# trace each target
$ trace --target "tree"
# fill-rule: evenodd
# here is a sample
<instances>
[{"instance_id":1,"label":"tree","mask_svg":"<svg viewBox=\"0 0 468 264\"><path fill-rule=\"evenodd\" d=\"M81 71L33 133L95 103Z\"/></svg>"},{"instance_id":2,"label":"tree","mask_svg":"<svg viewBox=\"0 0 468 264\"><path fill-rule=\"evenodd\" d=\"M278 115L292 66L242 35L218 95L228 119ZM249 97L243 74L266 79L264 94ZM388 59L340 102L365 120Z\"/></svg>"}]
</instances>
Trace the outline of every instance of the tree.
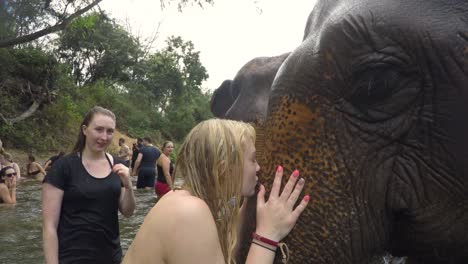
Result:
<instances>
[{"instance_id":1,"label":"tree","mask_svg":"<svg viewBox=\"0 0 468 264\"><path fill-rule=\"evenodd\" d=\"M61 60L66 63L72 66L72 73L78 85L93 83L101 79L108 79L114 81L128 81L133 71L132 67L137 63L142 52L138 41L113 20L108 17L104 12L99 13L94 13L78 18L74 21L64 30L59 35L57 51Z\"/></svg>"},{"instance_id":2,"label":"tree","mask_svg":"<svg viewBox=\"0 0 468 264\"><path fill-rule=\"evenodd\" d=\"M98 5L103 0L70 0L64 1L42 0L2 0L0 3L0 17L16 21L15 26L10 23L10 28L15 27L20 30L13 31L5 30L1 30L0 48L4 48L13 46L24 43L30 42L47 35L64 29L75 19ZM205 3L213 4L213 0L181 0L177 2L180 12L188 3L197 4L201 6ZM160 0L162 9L168 2L171 3L172 1ZM14 32L17 33L12 36L10 35ZM43 28L39 30L35 29Z\"/></svg>"},{"instance_id":3,"label":"tree","mask_svg":"<svg viewBox=\"0 0 468 264\"><path fill-rule=\"evenodd\" d=\"M166 108L171 104L171 101L176 99L185 94L200 94L202 82L208 78L207 70L202 64L200 60L199 52L195 50L192 41L185 41L180 37L171 36L166 42L168 46L161 51L149 56L147 60L141 62L135 71L135 82L145 86L154 95L153 99L154 107L162 112L166 112Z\"/></svg>"},{"instance_id":4,"label":"tree","mask_svg":"<svg viewBox=\"0 0 468 264\"><path fill-rule=\"evenodd\" d=\"M54 90L56 89L55 81L60 73L59 65L53 56L37 49L30 48L26 49L0 49L0 105L2 105L0 115L0 119L6 123L11 124L21 121L32 115L39 107L42 103L51 102Z\"/></svg>"},{"instance_id":5,"label":"tree","mask_svg":"<svg viewBox=\"0 0 468 264\"><path fill-rule=\"evenodd\" d=\"M55 3L51 0L45 1L40 1L36 0L32 1L24 1L4 0L0 6L2 13L7 14L16 20L15 26L17 28L15 36L0 40L0 48L10 47L16 45L32 41L49 34L62 30L76 18L80 16L99 4L103 0L87 1L67 1L62 5L60 0ZM32 29L44 25L42 29L30 32ZM70 6L75 12L70 13L69 10ZM52 20L52 23L47 22Z\"/></svg>"}]
</instances>

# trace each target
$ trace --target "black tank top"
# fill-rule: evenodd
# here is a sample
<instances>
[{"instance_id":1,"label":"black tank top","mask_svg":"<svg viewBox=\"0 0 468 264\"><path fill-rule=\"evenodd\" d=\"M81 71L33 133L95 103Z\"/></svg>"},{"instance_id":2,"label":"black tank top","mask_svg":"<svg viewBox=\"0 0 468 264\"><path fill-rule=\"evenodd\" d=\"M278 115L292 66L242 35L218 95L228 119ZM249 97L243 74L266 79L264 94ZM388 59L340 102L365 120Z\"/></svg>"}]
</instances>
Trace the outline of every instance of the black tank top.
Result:
<instances>
[{"instance_id":1,"label":"black tank top","mask_svg":"<svg viewBox=\"0 0 468 264\"><path fill-rule=\"evenodd\" d=\"M158 165L157 166L157 181L163 183L167 184L166 178L165 178L162 167ZM169 172L172 177L173 171L173 164L171 160L170 162L170 168Z\"/></svg>"},{"instance_id":2,"label":"black tank top","mask_svg":"<svg viewBox=\"0 0 468 264\"><path fill-rule=\"evenodd\" d=\"M122 255L120 243L118 216L118 208L122 184L119 176L112 172L105 178L97 178L89 174L81 162L81 157L75 153L66 156L58 160L45 177L44 182L51 184L64 191L59 222L57 230L59 245L59 260L60 264L73 263L104 263L115 264L120 263ZM123 162L114 157L114 164ZM112 167L112 163L106 155L110 167Z\"/></svg>"}]
</instances>

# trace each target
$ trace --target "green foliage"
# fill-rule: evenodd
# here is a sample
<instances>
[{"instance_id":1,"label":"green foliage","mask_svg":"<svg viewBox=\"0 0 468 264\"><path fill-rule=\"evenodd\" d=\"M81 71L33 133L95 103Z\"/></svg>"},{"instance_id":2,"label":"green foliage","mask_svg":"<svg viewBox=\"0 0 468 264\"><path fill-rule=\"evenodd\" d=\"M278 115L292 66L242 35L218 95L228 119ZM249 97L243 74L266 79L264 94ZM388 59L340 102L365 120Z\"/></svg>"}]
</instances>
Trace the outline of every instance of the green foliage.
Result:
<instances>
[{"instance_id":1,"label":"green foliage","mask_svg":"<svg viewBox=\"0 0 468 264\"><path fill-rule=\"evenodd\" d=\"M4 0L0 2L0 39L19 36L30 33L33 30L44 26L51 17L43 7L43 0L25 0L21 1L15 0Z\"/></svg>"},{"instance_id":2,"label":"green foliage","mask_svg":"<svg viewBox=\"0 0 468 264\"><path fill-rule=\"evenodd\" d=\"M78 85L82 85L92 83L104 78L120 81L126 81L130 79L130 74L141 53L141 49L136 39L127 32L119 25L102 13L93 13L74 20L67 28L60 33L57 51L61 60L65 63L72 65L72 73Z\"/></svg>"},{"instance_id":3,"label":"green foliage","mask_svg":"<svg viewBox=\"0 0 468 264\"><path fill-rule=\"evenodd\" d=\"M19 115L30 105L33 99L42 98L42 106L30 117L13 125L7 124L0 118L0 138L10 146L32 151L53 151L70 149L74 143L82 117L91 107L98 105L108 108L117 115L117 129L133 137L150 136L158 142L166 140L181 141L193 126L201 121L212 117L209 107L210 94L202 93L201 83L209 77L200 60L200 55L191 41L185 41L179 37L169 37L166 47L144 57L140 43L113 20L109 18L103 13L92 13L74 20L67 29L60 33L52 55L41 49L32 47L11 49L0 49L0 84L5 85L5 80L11 80L8 90L0 89L0 114L9 118ZM23 87L27 84L34 84L38 91L29 93L15 87Z\"/></svg>"},{"instance_id":4,"label":"green foliage","mask_svg":"<svg viewBox=\"0 0 468 264\"><path fill-rule=\"evenodd\" d=\"M56 78L61 74L57 62L53 56L41 50L32 48L25 48L23 49L0 49L0 96L1 114L7 118L14 116L24 111L35 101L47 103L50 98L50 94L56 87Z\"/></svg>"}]
</instances>

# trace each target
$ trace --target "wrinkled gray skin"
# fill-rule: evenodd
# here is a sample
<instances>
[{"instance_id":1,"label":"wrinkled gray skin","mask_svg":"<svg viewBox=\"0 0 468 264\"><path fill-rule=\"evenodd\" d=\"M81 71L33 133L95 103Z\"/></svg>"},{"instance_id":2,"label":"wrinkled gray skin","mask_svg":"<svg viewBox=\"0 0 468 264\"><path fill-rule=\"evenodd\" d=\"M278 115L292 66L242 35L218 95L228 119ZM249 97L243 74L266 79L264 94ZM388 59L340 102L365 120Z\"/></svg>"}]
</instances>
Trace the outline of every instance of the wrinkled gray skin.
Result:
<instances>
[{"instance_id":1,"label":"wrinkled gray skin","mask_svg":"<svg viewBox=\"0 0 468 264\"><path fill-rule=\"evenodd\" d=\"M211 110L215 116L234 120L255 121L264 121L266 116L267 107L272 84L275 76L279 68L290 53L287 53L282 55L273 57L261 57L253 59L244 65L239 71L233 80L225 80L222 84L214 93L211 100Z\"/></svg>"},{"instance_id":2,"label":"wrinkled gray skin","mask_svg":"<svg viewBox=\"0 0 468 264\"><path fill-rule=\"evenodd\" d=\"M468 15L468 0L325 0L319 1L308 19L303 43L287 58L276 75L270 95L265 125L257 128L264 132L265 148L260 181L271 184L274 166L282 163L288 173L297 167L307 182L305 192L311 194L312 201L289 236L285 240L291 250L291 263L371 263L386 251L397 256L409 256L409 263L431 264L440 263L468 263ZM228 109L238 113L235 119L247 120L251 118L244 104L238 100ZM263 94L253 100L264 101Z\"/></svg>"}]
</instances>

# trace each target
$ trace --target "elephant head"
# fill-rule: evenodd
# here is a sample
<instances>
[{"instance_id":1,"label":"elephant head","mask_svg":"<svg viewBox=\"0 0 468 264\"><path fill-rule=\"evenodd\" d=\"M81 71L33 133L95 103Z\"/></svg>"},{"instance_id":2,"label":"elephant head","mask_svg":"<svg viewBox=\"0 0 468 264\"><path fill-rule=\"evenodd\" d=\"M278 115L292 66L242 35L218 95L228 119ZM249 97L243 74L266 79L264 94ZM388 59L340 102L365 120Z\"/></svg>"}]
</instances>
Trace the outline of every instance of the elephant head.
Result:
<instances>
[{"instance_id":1,"label":"elephant head","mask_svg":"<svg viewBox=\"0 0 468 264\"><path fill-rule=\"evenodd\" d=\"M408 256L411 263L468 263L468 102L468 2L463 0L319 0L308 19L302 44L289 55L276 75L270 92L265 124L261 129L263 146L260 181L271 184L275 166L281 163L287 172L298 168L306 181L306 192L311 194L312 201L289 236L285 240L291 250L291 263L370 263L386 252L399 256ZM237 119L250 121L238 114ZM234 111L234 103L228 111ZM246 109L238 108L239 114Z\"/></svg>"},{"instance_id":2,"label":"elephant head","mask_svg":"<svg viewBox=\"0 0 468 264\"><path fill-rule=\"evenodd\" d=\"M243 120L249 122L258 122L263 123L265 119L271 87L275 76L280 66L290 53L287 53L282 55L274 57L262 57L256 58L250 61L241 68L233 80L225 80L222 84L214 93L211 100L211 110L215 116L235 120Z\"/></svg>"}]
</instances>

